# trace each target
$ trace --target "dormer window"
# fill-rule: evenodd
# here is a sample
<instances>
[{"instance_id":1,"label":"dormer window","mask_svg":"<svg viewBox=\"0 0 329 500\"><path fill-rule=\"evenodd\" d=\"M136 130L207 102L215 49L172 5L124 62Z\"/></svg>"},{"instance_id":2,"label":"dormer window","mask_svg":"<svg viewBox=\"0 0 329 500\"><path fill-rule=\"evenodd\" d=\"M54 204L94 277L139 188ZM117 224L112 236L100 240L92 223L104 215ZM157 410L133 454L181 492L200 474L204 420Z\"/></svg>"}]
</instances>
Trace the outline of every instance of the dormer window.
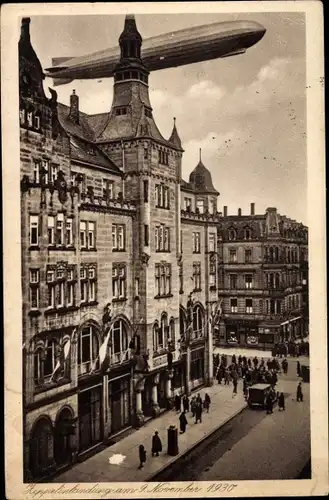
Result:
<instances>
[{"instance_id":1,"label":"dormer window","mask_svg":"<svg viewBox=\"0 0 329 500\"><path fill-rule=\"evenodd\" d=\"M196 206L198 213L203 214L204 212L204 200L202 199L197 199L197 205L196 203L197 207Z\"/></svg>"},{"instance_id":2,"label":"dormer window","mask_svg":"<svg viewBox=\"0 0 329 500\"><path fill-rule=\"evenodd\" d=\"M127 113L127 107L119 107L117 108L116 108L115 112L116 116L126 115Z\"/></svg>"},{"instance_id":3,"label":"dormer window","mask_svg":"<svg viewBox=\"0 0 329 500\"><path fill-rule=\"evenodd\" d=\"M229 240L231 240L231 241L236 239L236 231L234 229L230 229L229 232Z\"/></svg>"}]
</instances>

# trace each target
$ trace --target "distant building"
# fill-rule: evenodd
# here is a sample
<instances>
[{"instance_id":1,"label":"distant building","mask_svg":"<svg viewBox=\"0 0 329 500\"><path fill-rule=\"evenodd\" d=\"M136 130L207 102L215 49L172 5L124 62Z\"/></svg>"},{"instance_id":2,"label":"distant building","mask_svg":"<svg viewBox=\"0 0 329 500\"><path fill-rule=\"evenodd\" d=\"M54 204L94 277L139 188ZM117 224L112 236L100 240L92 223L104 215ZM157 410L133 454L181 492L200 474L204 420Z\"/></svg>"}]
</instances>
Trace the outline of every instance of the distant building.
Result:
<instances>
[{"instance_id":1,"label":"distant building","mask_svg":"<svg viewBox=\"0 0 329 500\"><path fill-rule=\"evenodd\" d=\"M243 215L240 208L237 215L228 215L227 207L224 207L223 217L218 227L219 264L218 268L219 278L219 296L222 301L222 316L217 333L216 343L220 345L253 346L272 348L275 343L293 339L307 334L308 326L305 301L308 294L307 280L308 242L308 230L304 225L278 214L276 208L268 208L263 216L255 214L255 206L252 202L250 213Z\"/></svg>"}]
</instances>

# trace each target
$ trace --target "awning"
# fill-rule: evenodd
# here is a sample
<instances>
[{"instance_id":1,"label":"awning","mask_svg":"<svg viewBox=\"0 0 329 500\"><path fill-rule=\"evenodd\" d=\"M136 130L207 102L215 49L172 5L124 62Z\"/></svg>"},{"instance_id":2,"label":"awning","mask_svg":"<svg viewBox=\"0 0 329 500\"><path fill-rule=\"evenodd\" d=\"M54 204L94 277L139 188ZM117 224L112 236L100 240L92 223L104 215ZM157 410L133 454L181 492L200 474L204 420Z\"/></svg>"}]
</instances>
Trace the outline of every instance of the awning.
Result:
<instances>
[{"instance_id":1,"label":"awning","mask_svg":"<svg viewBox=\"0 0 329 500\"><path fill-rule=\"evenodd\" d=\"M295 317L280 324L282 325L279 326L282 326L286 324L288 324L292 322L297 321L297 320L302 318L302 316L298 316L300 317Z\"/></svg>"}]
</instances>

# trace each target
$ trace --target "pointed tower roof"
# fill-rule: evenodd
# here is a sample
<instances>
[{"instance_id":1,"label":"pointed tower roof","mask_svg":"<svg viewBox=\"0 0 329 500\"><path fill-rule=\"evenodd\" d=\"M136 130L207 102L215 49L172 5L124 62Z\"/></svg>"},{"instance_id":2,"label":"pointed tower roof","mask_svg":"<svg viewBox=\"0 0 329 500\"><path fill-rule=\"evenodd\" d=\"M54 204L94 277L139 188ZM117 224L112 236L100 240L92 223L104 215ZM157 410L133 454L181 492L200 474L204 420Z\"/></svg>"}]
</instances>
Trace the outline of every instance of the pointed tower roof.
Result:
<instances>
[{"instance_id":1,"label":"pointed tower roof","mask_svg":"<svg viewBox=\"0 0 329 500\"><path fill-rule=\"evenodd\" d=\"M210 171L206 168L201 159L201 148L199 151L200 156L198 165L195 168L191 173L189 179L189 183L193 188L194 191L201 194L212 194L217 195L220 193L213 187L212 177Z\"/></svg>"},{"instance_id":2,"label":"pointed tower roof","mask_svg":"<svg viewBox=\"0 0 329 500\"><path fill-rule=\"evenodd\" d=\"M176 119L174 116L174 122L173 129L171 135L169 139L169 142L173 144L175 147L180 149L183 150L182 147L181 139L180 139L176 126Z\"/></svg>"},{"instance_id":3,"label":"pointed tower roof","mask_svg":"<svg viewBox=\"0 0 329 500\"><path fill-rule=\"evenodd\" d=\"M120 43L125 39L137 39L141 42L142 42L142 38L137 28L137 27L134 14L127 14L125 17L125 21L124 28L119 38L119 43Z\"/></svg>"}]
</instances>

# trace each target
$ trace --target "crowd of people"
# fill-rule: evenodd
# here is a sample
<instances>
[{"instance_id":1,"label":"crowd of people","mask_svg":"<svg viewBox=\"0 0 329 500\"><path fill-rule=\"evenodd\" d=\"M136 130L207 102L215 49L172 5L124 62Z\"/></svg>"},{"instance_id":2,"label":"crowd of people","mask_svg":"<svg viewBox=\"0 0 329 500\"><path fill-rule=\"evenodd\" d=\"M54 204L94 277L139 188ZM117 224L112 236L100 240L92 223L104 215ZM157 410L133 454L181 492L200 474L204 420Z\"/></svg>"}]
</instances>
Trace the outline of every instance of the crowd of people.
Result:
<instances>
[{"instance_id":1,"label":"crowd of people","mask_svg":"<svg viewBox=\"0 0 329 500\"><path fill-rule=\"evenodd\" d=\"M290 341L291 342L278 343L274 345L272 352L272 356L284 357L289 356L295 357L304 356L309 356L309 342L302 339L299 343L295 341L296 342Z\"/></svg>"}]
</instances>

